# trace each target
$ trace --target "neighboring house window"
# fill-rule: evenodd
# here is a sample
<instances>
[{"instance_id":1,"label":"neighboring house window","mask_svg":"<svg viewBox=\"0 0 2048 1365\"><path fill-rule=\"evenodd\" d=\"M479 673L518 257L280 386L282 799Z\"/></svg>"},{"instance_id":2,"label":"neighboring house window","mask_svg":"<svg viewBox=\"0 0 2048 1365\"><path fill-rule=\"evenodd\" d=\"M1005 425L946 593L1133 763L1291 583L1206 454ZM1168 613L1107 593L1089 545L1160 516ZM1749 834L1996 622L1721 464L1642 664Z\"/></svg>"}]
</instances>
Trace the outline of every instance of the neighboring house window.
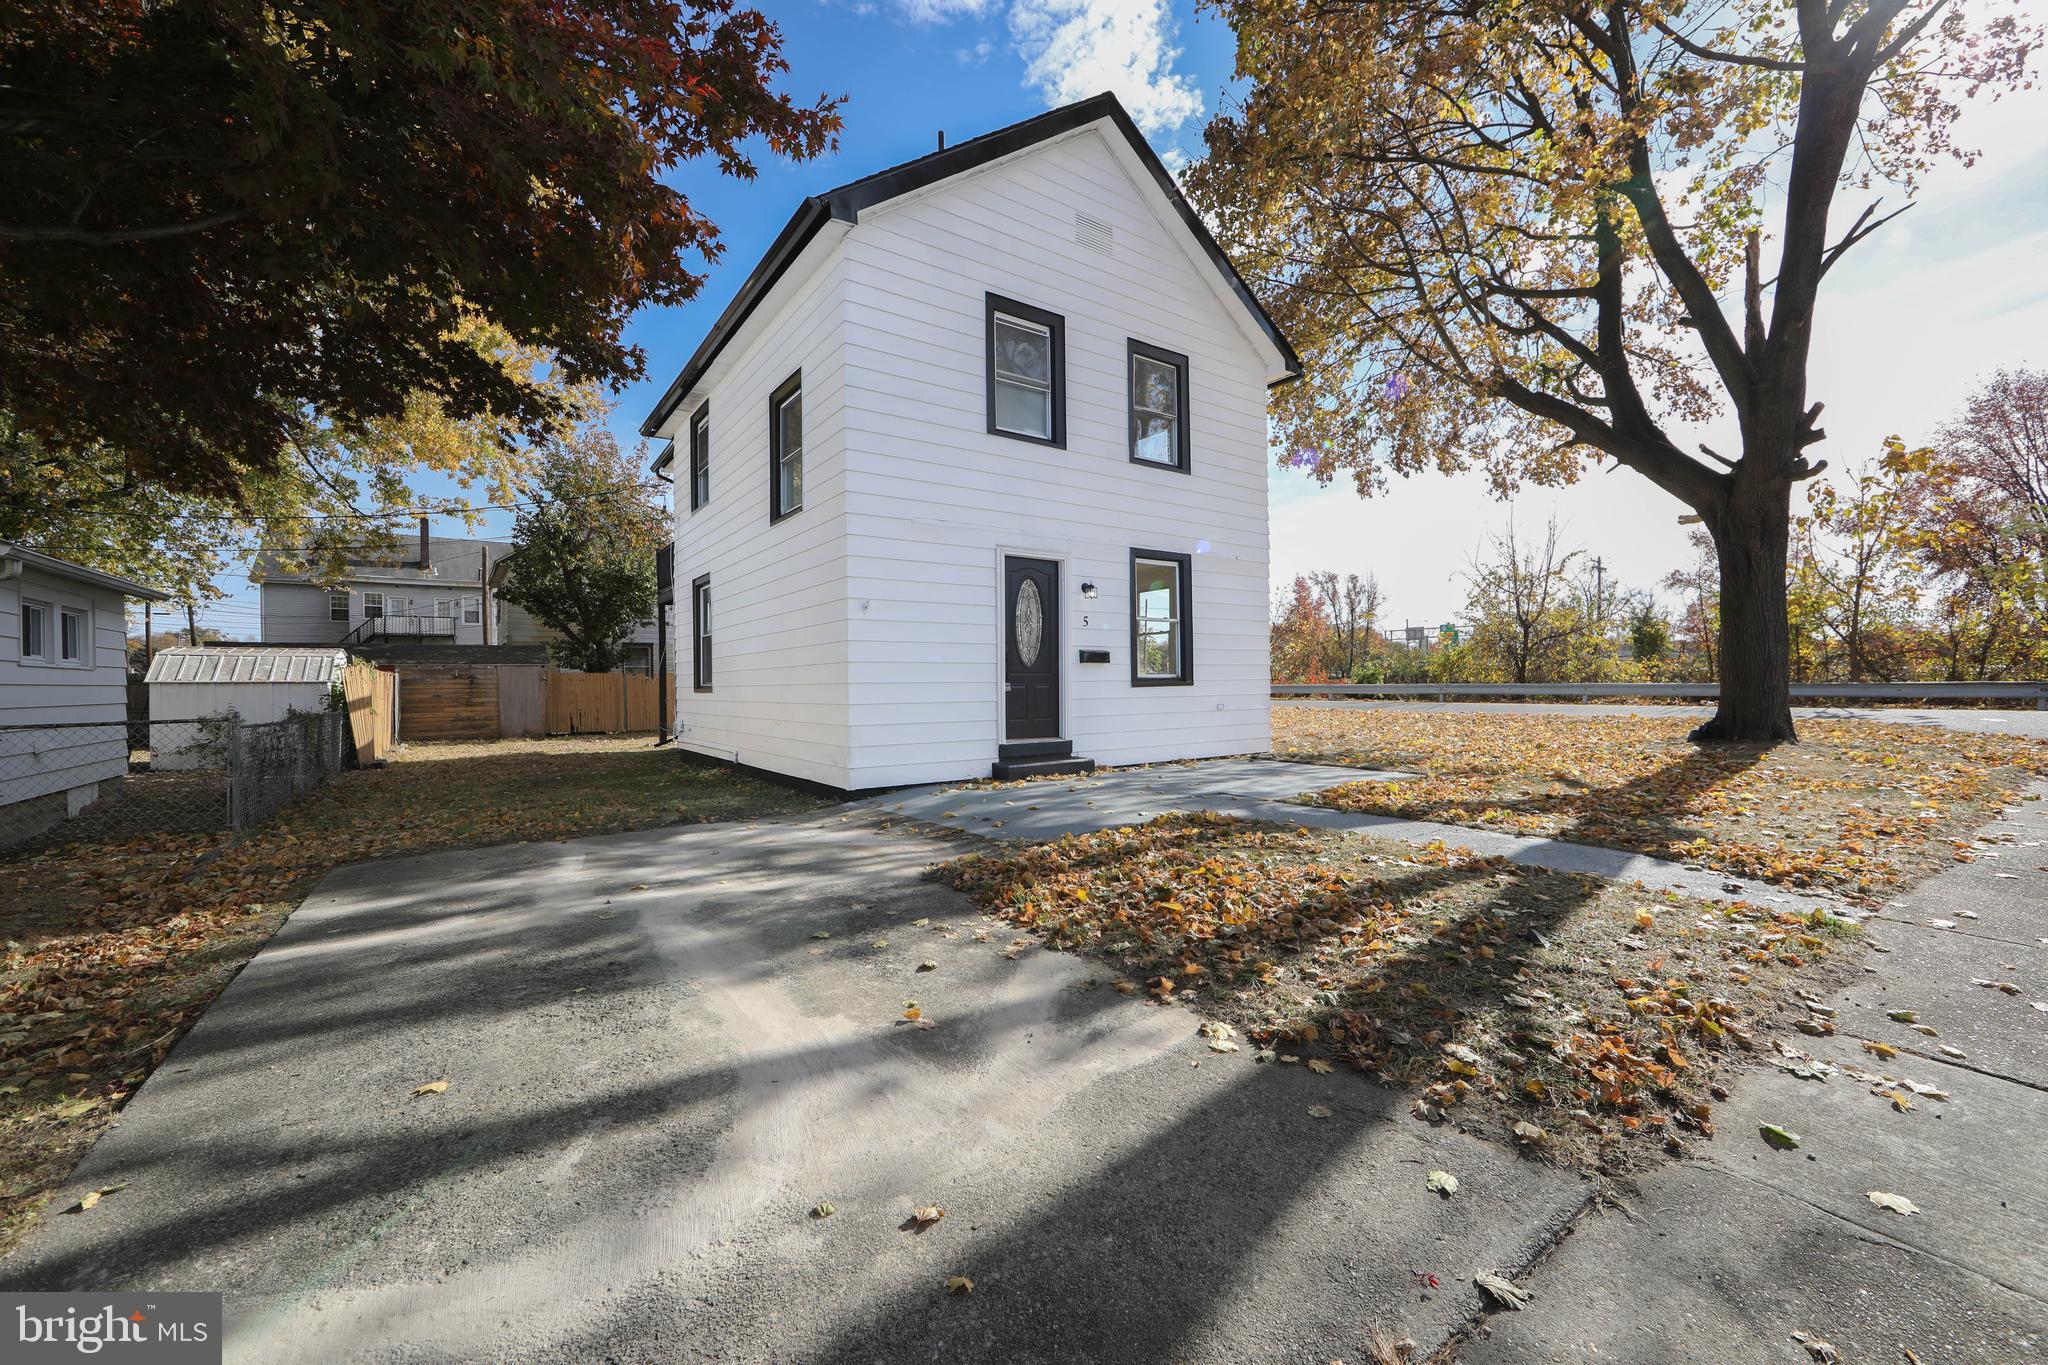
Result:
<instances>
[{"instance_id":1,"label":"neighboring house window","mask_svg":"<svg viewBox=\"0 0 2048 1365\"><path fill-rule=\"evenodd\" d=\"M770 399L771 521L779 520L801 509L803 498L803 459L804 439L801 376L800 370L777 388Z\"/></svg>"},{"instance_id":2,"label":"neighboring house window","mask_svg":"<svg viewBox=\"0 0 2048 1365\"><path fill-rule=\"evenodd\" d=\"M696 510L709 502L709 406L708 401L697 409L691 420L689 443L689 482L691 511Z\"/></svg>"},{"instance_id":3,"label":"neighboring house window","mask_svg":"<svg viewBox=\"0 0 2048 1365\"><path fill-rule=\"evenodd\" d=\"M463 623L473 625L481 623L481 603L474 599L465 599L463 609Z\"/></svg>"},{"instance_id":4,"label":"neighboring house window","mask_svg":"<svg viewBox=\"0 0 2048 1365\"><path fill-rule=\"evenodd\" d=\"M692 667L693 689L708 692L712 687L712 665L713 661L710 581L708 575L696 579L692 586L692 617L693 649Z\"/></svg>"},{"instance_id":5,"label":"neighboring house window","mask_svg":"<svg viewBox=\"0 0 2048 1365\"><path fill-rule=\"evenodd\" d=\"M1187 383L1188 363L1187 356L1133 340L1128 341L1130 425L1130 460L1188 472L1190 467L1190 444Z\"/></svg>"},{"instance_id":6,"label":"neighboring house window","mask_svg":"<svg viewBox=\"0 0 2048 1365\"><path fill-rule=\"evenodd\" d=\"M1064 319L1059 315L989 293L986 298L987 431L1061 447L1065 446Z\"/></svg>"},{"instance_id":7,"label":"neighboring house window","mask_svg":"<svg viewBox=\"0 0 2048 1365\"><path fill-rule=\"evenodd\" d=\"M453 619L455 604L452 599L441 598L435 601L435 614L438 619Z\"/></svg>"},{"instance_id":8,"label":"neighboring house window","mask_svg":"<svg viewBox=\"0 0 2048 1365\"><path fill-rule=\"evenodd\" d=\"M345 588L329 591L329 618L331 622L348 622L350 615L350 594Z\"/></svg>"},{"instance_id":9,"label":"neighboring house window","mask_svg":"<svg viewBox=\"0 0 2048 1365\"><path fill-rule=\"evenodd\" d=\"M1168 685L1192 682L1191 623L1189 608L1190 557L1168 552L1134 550L1132 554L1132 680L1134 685Z\"/></svg>"},{"instance_id":10,"label":"neighboring house window","mask_svg":"<svg viewBox=\"0 0 2048 1365\"><path fill-rule=\"evenodd\" d=\"M60 660L71 663L87 663L88 615L84 610L72 609L61 609L59 616L59 632Z\"/></svg>"},{"instance_id":11,"label":"neighboring house window","mask_svg":"<svg viewBox=\"0 0 2048 1365\"><path fill-rule=\"evenodd\" d=\"M364 597L364 613L365 619L377 619L382 617L384 613L384 594L373 592L365 592Z\"/></svg>"},{"instance_id":12,"label":"neighboring house window","mask_svg":"<svg viewBox=\"0 0 2048 1365\"><path fill-rule=\"evenodd\" d=\"M48 660L48 628L49 610L46 605L24 601L21 605L21 657L26 660Z\"/></svg>"}]
</instances>

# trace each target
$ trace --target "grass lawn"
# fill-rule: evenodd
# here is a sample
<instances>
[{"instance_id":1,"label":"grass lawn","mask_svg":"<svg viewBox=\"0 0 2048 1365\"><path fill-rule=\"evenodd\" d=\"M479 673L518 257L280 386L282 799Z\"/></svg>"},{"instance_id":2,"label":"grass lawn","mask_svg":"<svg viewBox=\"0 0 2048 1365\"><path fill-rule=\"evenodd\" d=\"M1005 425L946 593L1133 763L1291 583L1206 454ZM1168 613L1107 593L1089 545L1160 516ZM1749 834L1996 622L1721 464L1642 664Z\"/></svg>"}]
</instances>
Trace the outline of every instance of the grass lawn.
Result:
<instances>
[{"instance_id":1,"label":"grass lawn","mask_svg":"<svg viewBox=\"0 0 2048 1365\"><path fill-rule=\"evenodd\" d=\"M1769 1056L1756 1041L1774 1015L1795 1017L1810 1031L1832 1031L1832 1023L1794 1000L1795 988L1818 988L1848 971L1861 932L1848 921L1739 902L1707 902L1582 875L1528 868L1443 847L1409 845L1207 814L1163 816L1145 824L953 859L933 872L989 912L1043 934L1049 946L1097 954L1120 971L1114 989L1189 1002L1226 1028L1210 1044L1231 1051L1235 1031L1272 1064L1356 1068L1412 1092L1417 1112L1565 1164L1620 1172L1714 1134L1714 1106L1731 1074Z\"/></svg>"},{"instance_id":2,"label":"grass lawn","mask_svg":"<svg viewBox=\"0 0 2048 1365\"><path fill-rule=\"evenodd\" d=\"M1274 752L1286 758L1420 773L1418 779L1340 785L1307 799L1337 809L1481 827L1631 850L1781 884L1873 901L1954 861L1971 859L1974 833L2029 780L2048 774L2048 742L1861 721L1802 720L1796 746L1702 748L1685 739L1693 720L1679 718L1449 713L1274 707Z\"/></svg>"},{"instance_id":3,"label":"grass lawn","mask_svg":"<svg viewBox=\"0 0 2048 1365\"><path fill-rule=\"evenodd\" d=\"M819 799L654 747L646 736L405 745L387 768L349 773L262 826L235 835L220 832L79 843L0 860L0 931L7 955L0 971L0 1252L13 1245L85 1150L183 1032L328 870L345 863L439 849L587 835L693 821L734 820L815 808Z\"/></svg>"}]
</instances>

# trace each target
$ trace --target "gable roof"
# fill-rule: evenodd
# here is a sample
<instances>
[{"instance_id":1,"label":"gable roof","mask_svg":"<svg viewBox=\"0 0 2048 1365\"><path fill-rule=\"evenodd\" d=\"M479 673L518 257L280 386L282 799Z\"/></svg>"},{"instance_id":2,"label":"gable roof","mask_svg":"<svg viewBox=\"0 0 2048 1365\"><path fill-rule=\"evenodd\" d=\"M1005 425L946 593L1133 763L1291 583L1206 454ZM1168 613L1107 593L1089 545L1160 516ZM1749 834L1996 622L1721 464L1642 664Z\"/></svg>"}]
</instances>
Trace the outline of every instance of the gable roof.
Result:
<instances>
[{"instance_id":1,"label":"gable roof","mask_svg":"<svg viewBox=\"0 0 2048 1365\"><path fill-rule=\"evenodd\" d=\"M856 224L860 211L978 168L1070 132L1105 121L1123 137L1231 291L1284 360L1286 374L1278 383L1297 378L1302 368L1294 350L1230 262L1115 96L1106 92L909 161L805 199L760 260L640 428L642 436L655 436L778 282L828 223Z\"/></svg>"},{"instance_id":2,"label":"gable roof","mask_svg":"<svg viewBox=\"0 0 2048 1365\"><path fill-rule=\"evenodd\" d=\"M388 546L354 548L345 562L347 570L333 581L337 583L365 582L473 585L476 581L479 553L492 565L511 553L511 541L431 535L428 542L429 568L418 568L418 540L401 536ZM287 571L283 565L293 557L287 550L266 547L253 556L248 573L251 582L290 584L327 581L305 571ZM444 562L455 572L441 573Z\"/></svg>"},{"instance_id":3,"label":"gable roof","mask_svg":"<svg viewBox=\"0 0 2048 1365\"><path fill-rule=\"evenodd\" d=\"M119 592L125 596L156 602L169 600L171 594L120 576L93 569L8 541L0 540L0 564L11 562L52 575ZM17 571L4 571L0 577L11 576Z\"/></svg>"}]
</instances>

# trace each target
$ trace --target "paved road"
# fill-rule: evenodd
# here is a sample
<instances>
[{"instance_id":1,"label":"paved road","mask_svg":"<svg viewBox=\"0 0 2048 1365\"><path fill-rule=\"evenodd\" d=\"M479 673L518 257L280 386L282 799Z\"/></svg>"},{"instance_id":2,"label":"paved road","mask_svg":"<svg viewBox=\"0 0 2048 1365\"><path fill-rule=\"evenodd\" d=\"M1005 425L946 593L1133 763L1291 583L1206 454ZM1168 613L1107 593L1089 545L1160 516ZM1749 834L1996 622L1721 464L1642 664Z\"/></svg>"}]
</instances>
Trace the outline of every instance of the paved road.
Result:
<instances>
[{"instance_id":1,"label":"paved road","mask_svg":"<svg viewBox=\"0 0 2048 1365\"><path fill-rule=\"evenodd\" d=\"M1803 1361L1791 1330L1818 1331L1856 1360L2035 1360L2048 1334L2040 1133L2048 1115L2048 899L2048 815L2021 806L1998 846L1882 912L1872 974L1835 999L1843 1034L1811 1051L1875 1066L1856 1035L1912 1049L1887 1069L1951 1092L1902 1115L1843 1074L1819 1084L1768 1071L1740 1084L1706 1157L1652 1174L1622 1212L1590 1213L1590 1184L1407 1116L1406 1097L1363 1081L1208 1052L1189 1013L1113 994L1085 959L1025 949L920 870L968 844L936 841L873 805L745 826L707 826L368 864L331 875L149 1080L58 1201L126 1181L91 1214L50 1217L0 1271L5 1288L217 1288L228 1294L230 1360L1357 1361L1375 1326L1433 1345L1477 1324L1472 1361ZM933 799L985 834L1088 828L1181 805L1260 809L1323 776L1296 764L1249 763L1123 772L1080 783L893 797L906 815ZM1530 1266L1531 1310L1486 1318L1468 1279L1476 1268ZM1968 1057L1948 1060L1885 1011L1911 1007ZM1753 1136L1759 1121L1804 1133L1800 1153L1772 1153ZM1924 1210L1904 1220L1868 1204L1868 1189L1904 1193ZM942 1204L948 1216L922 1235L901 1223L917 1204ZM1455 1200L1425 1191L1430 1168L1459 1173ZM1508 851L1534 860L1579 855L1553 844ZM899 1019L909 998L938 1026L922 1031ZM1968 984L1992 976L2022 984L2018 998ZM971 1298L944 1294L953 1274L975 1279Z\"/></svg>"},{"instance_id":2,"label":"paved road","mask_svg":"<svg viewBox=\"0 0 2048 1365\"><path fill-rule=\"evenodd\" d=\"M1973 733L2008 734L2027 738L2048 739L2048 710L1975 710L1905 707L1880 708L1794 707L1795 719L1844 719L1933 726ZM1637 703L1446 702L1370 700L1321 700L1290 698L1274 700L1275 708L1291 706L1365 710L1382 709L1407 711L1587 715L1711 716L1711 706Z\"/></svg>"}]
</instances>

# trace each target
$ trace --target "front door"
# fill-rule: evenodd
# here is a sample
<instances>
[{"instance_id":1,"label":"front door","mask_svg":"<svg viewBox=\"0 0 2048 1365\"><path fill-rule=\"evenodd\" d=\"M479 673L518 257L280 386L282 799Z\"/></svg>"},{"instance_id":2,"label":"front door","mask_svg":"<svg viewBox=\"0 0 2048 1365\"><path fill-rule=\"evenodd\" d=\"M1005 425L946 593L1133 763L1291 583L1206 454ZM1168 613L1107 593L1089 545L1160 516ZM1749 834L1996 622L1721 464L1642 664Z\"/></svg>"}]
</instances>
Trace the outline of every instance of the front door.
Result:
<instances>
[{"instance_id":1,"label":"front door","mask_svg":"<svg viewBox=\"0 0 2048 1365\"><path fill-rule=\"evenodd\" d=\"M1005 738L1009 741L1058 738L1060 725L1059 670L1058 565L1051 561L1008 557L1005 561Z\"/></svg>"}]
</instances>

